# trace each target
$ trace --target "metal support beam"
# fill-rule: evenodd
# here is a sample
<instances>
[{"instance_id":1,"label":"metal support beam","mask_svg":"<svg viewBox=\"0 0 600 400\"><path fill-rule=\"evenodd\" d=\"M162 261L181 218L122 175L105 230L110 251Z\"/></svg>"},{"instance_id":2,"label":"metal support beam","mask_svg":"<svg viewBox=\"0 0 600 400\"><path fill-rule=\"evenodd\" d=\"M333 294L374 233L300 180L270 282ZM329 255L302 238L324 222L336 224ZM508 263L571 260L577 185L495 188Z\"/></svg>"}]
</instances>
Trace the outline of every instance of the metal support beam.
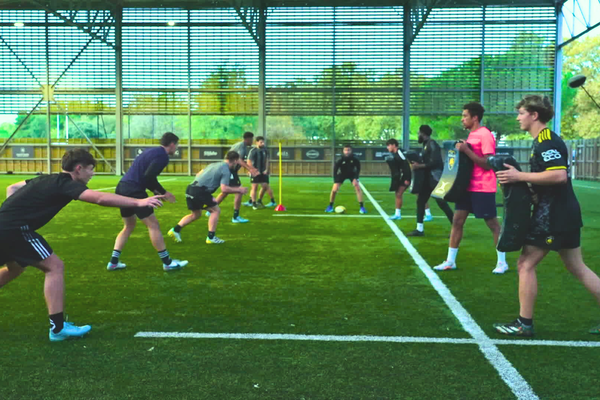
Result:
<instances>
[{"instance_id":1,"label":"metal support beam","mask_svg":"<svg viewBox=\"0 0 600 400\"><path fill-rule=\"evenodd\" d=\"M562 5L556 9L557 21L555 43L554 79L554 88L553 95L554 111L555 113L553 121L553 130L557 135L561 135L561 115L562 109L561 105L562 95L562 72L563 58L561 42L562 42L563 19L562 10Z\"/></svg>"},{"instance_id":2,"label":"metal support beam","mask_svg":"<svg viewBox=\"0 0 600 400\"><path fill-rule=\"evenodd\" d=\"M191 85L191 27L188 25L187 29L187 51L188 93L188 158L187 162L188 166L188 175L190 176L194 175L192 168L192 108ZM192 21L191 20L191 12L189 9L187 12L188 20L188 24Z\"/></svg>"},{"instance_id":3,"label":"metal support beam","mask_svg":"<svg viewBox=\"0 0 600 400\"><path fill-rule=\"evenodd\" d=\"M267 138L266 121L266 27L267 9L261 5L259 13L258 27L257 31L258 35L259 76L258 99L258 134L263 137Z\"/></svg>"},{"instance_id":4,"label":"metal support beam","mask_svg":"<svg viewBox=\"0 0 600 400\"><path fill-rule=\"evenodd\" d=\"M116 160L115 171L116 175L122 175L123 171L123 136L122 132L123 124L123 105L122 70L122 8L118 7L113 12L115 23L115 86L115 116L116 120L115 131Z\"/></svg>"},{"instance_id":5,"label":"metal support beam","mask_svg":"<svg viewBox=\"0 0 600 400\"><path fill-rule=\"evenodd\" d=\"M402 145L405 151L409 149L410 131L410 57L411 45L413 38L413 28L411 18L411 6L408 4L404 5L403 22L404 27L403 32L403 78L402 82L403 94L402 133Z\"/></svg>"},{"instance_id":6,"label":"metal support beam","mask_svg":"<svg viewBox=\"0 0 600 400\"><path fill-rule=\"evenodd\" d=\"M336 103L336 78L337 73L336 66L336 9L334 6L333 13L333 19L332 50L332 107L331 111L332 115L332 129L331 144L332 158L331 162L332 174L334 173L335 163L336 129L335 125L336 123L337 106Z\"/></svg>"},{"instance_id":7,"label":"metal support beam","mask_svg":"<svg viewBox=\"0 0 600 400\"><path fill-rule=\"evenodd\" d=\"M480 103L483 107L485 104L485 45L486 23L486 6L482 6L482 29L481 50L481 54L480 77Z\"/></svg>"},{"instance_id":8,"label":"metal support beam","mask_svg":"<svg viewBox=\"0 0 600 400\"><path fill-rule=\"evenodd\" d=\"M44 96L46 101L47 106L46 113L47 121L46 119L47 141L47 173L50 174L52 173L51 162L52 155L51 154L51 107L50 86L50 69L49 46L49 28L46 24L45 33L45 47L46 69L46 85L45 92ZM47 25L49 17L47 12L45 15L45 21Z\"/></svg>"},{"instance_id":9,"label":"metal support beam","mask_svg":"<svg viewBox=\"0 0 600 400\"><path fill-rule=\"evenodd\" d=\"M44 100L43 96L38 102L26 116L20 123L10 136L5 141L0 149L0 155L1 155L8 145L8 144L18 132L24 124L28 121L30 117L38 107Z\"/></svg>"},{"instance_id":10,"label":"metal support beam","mask_svg":"<svg viewBox=\"0 0 600 400\"><path fill-rule=\"evenodd\" d=\"M12 54L31 76L41 87L42 85L41 83L34 74L28 67L26 64L18 55L6 41L0 35L0 42L1 42L7 47L11 54Z\"/></svg>"}]
</instances>

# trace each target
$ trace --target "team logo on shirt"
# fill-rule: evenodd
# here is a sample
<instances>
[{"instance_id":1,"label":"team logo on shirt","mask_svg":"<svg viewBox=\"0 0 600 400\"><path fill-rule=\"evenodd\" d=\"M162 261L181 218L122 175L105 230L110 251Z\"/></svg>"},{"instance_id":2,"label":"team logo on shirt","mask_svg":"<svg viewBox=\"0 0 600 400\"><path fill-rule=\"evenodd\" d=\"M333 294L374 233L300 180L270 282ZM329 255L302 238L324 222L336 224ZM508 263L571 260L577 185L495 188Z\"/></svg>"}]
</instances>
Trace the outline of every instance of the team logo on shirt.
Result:
<instances>
[{"instance_id":1,"label":"team logo on shirt","mask_svg":"<svg viewBox=\"0 0 600 400\"><path fill-rule=\"evenodd\" d=\"M456 162L456 152L452 150L451 149L448 153L448 169L450 172L453 168Z\"/></svg>"},{"instance_id":2,"label":"team logo on shirt","mask_svg":"<svg viewBox=\"0 0 600 400\"><path fill-rule=\"evenodd\" d=\"M550 245L553 244L554 240L554 237L552 236L550 236L546 238L546 244Z\"/></svg>"},{"instance_id":3,"label":"team logo on shirt","mask_svg":"<svg viewBox=\"0 0 600 400\"><path fill-rule=\"evenodd\" d=\"M561 157L561 153L554 149L552 149L547 151L541 153L541 154L543 158L544 162L548 162L553 160L560 159Z\"/></svg>"}]
</instances>

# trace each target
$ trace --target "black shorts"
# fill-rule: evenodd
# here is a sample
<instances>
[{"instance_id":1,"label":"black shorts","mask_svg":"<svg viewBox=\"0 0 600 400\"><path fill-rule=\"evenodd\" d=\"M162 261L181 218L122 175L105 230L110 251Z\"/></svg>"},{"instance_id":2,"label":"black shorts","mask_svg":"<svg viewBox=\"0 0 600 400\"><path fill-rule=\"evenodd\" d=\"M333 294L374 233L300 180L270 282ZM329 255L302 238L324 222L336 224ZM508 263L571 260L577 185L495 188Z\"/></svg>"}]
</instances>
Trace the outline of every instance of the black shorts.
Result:
<instances>
[{"instance_id":1,"label":"black shorts","mask_svg":"<svg viewBox=\"0 0 600 400\"><path fill-rule=\"evenodd\" d=\"M266 175L261 173L255 177L252 177L251 182L251 183L256 184L264 183L269 184L269 175Z\"/></svg>"},{"instance_id":2,"label":"black shorts","mask_svg":"<svg viewBox=\"0 0 600 400\"><path fill-rule=\"evenodd\" d=\"M341 184L342 184L347 180L349 180L351 182L356 179L357 181L358 179L359 178L353 175L340 175L342 174L334 176L334 183Z\"/></svg>"},{"instance_id":3,"label":"black shorts","mask_svg":"<svg viewBox=\"0 0 600 400\"><path fill-rule=\"evenodd\" d=\"M126 182L119 182L116 188L115 193L119 195L137 199L144 199L148 197L148 195L146 191L133 186ZM154 209L151 207L136 207L134 208L120 208L120 213L123 218L127 218L136 215L140 220L148 217L154 213Z\"/></svg>"},{"instance_id":4,"label":"black shorts","mask_svg":"<svg viewBox=\"0 0 600 400\"><path fill-rule=\"evenodd\" d=\"M496 202L496 193L482 192L466 192L461 199L455 203L455 210L458 211L462 210L474 214L476 218L479 218L487 220L497 217Z\"/></svg>"},{"instance_id":5,"label":"black shorts","mask_svg":"<svg viewBox=\"0 0 600 400\"><path fill-rule=\"evenodd\" d=\"M548 234L540 235L528 234L525 240L525 244L548 250L557 251L564 249L574 249L580 247L580 239L581 231L579 228L571 231L547 235Z\"/></svg>"},{"instance_id":6,"label":"black shorts","mask_svg":"<svg viewBox=\"0 0 600 400\"><path fill-rule=\"evenodd\" d=\"M186 190L186 200L188 209L193 211L196 210L200 210L204 208L208 208L216 206L217 204L214 200L212 195L206 188L192 185L189 185Z\"/></svg>"},{"instance_id":7,"label":"black shorts","mask_svg":"<svg viewBox=\"0 0 600 400\"><path fill-rule=\"evenodd\" d=\"M47 258L53 253L53 250L43 237L34 231L25 230L21 230L5 236L0 237L0 266L4 265L9 262L14 261L18 263L23 268L29 265L34 265Z\"/></svg>"},{"instance_id":8,"label":"black shorts","mask_svg":"<svg viewBox=\"0 0 600 400\"><path fill-rule=\"evenodd\" d=\"M229 186L232 187L240 187L241 185L241 181L239 177L238 172L237 170L232 170L231 173Z\"/></svg>"},{"instance_id":9,"label":"black shorts","mask_svg":"<svg viewBox=\"0 0 600 400\"><path fill-rule=\"evenodd\" d=\"M389 190L391 192L397 192L400 187L409 187L410 185L410 181L408 181L409 183L408 185L399 177L392 176L391 183Z\"/></svg>"}]
</instances>

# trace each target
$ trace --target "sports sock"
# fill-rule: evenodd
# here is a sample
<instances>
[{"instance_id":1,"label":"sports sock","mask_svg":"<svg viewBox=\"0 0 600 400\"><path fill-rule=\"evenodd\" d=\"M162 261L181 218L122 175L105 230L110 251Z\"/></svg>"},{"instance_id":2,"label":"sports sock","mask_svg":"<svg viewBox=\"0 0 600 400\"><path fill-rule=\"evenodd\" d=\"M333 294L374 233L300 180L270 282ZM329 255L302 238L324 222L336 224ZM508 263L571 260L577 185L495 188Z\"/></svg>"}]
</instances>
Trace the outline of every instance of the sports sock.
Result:
<instances>
[{"instance_id":1,"label":"sports sock","mask_svg":"<svg viewBox=\"0 0 600 400\"><path fill-rule=\"evenodd\" d=\"M422 232L424 231L424 228L423 223L417 223L417 231Z\"/></svg>"},{"instance_id":2,"label":"sports sock","mask_svg":"<svg viewBox=\"0 0 600 400\"><path fill-rule=\"evenodd\" d=\"M448 253L447 261L453 262L453 264L456 260L456 257L458 252L458 248L449 248Z\"/></svg>"},{"instance_id":3,"label":"sports sock","mask_svg":"<svg viewBox=\"0 0 600 400\"><path fill-rule=\"evenodd\" d=\"M359 206L362 207L364 207L364 202L359 202Z\"/></svg>"},{"instance_id":4,"label":"sports sock","mask_svg":"<svg viewBox=\"0 0 600 400\"><path fill-rule=\"evenodd\" d=\"M425 209L425 214L428 218L429 217L431 216L431 212L429 208L427 209Z\"/></svg>"},{"instance_id":5,"label":"sports sock","mask_svg":"<svg viewBox=\"0 0 600 400\"><path fill-rule=\"evenodd\" d=\"M234 210L233 219L237 219L235 218L239 217L239 215L240 211L238 210Z\"/></svg>"},{"instance_id":6,"label":"sports sock","mask_svg":"<svg viewBox=\"0 0 600 400\"><path fill-rule=\"evenodd\" d=\"M518 320L524 325L528 326L532 326L533 324L533 319L529 319L519 316Z\"/></svg>"},{"instance_id":7,"label":"sports sock","mask_svg":"<svg viewBox=\"0 0 600 400\"><path fill-rule=\"evenodd\" d=\"M277 203L275 201L275 198L271 198L271 202L273 203Z\"/></svg>"},{"instance_id":8,"label":"sports sock","mask_svg":"<svg viewBox=\"0 0 600 400\"><path fill-rule=\"evenodd\" d=\"M169 265L172 263L172 259L170 257L169 253L166 249L162 251L158 251L158 254L162 261L164 265Z\"/></svg>"},{"instance_id":9,"label":"sports sock","mask_svg":"<svg viewBox=\"0 0 600 400\"><path fill-rule=\"evenodd\" d=\"M395 209L395 215L397 216L401 216L401 209Z\"/></svg>"},{"instance_id":10,"label":"sports sock","mask_svg":"<svg viewBox=\"0 0 600 400\"><path fill-rule=\"evenodd\" d=\"M208 237L209 239L213 239L215 236L215 232L213 231L209 231L208 233Z\"/></svg>"},{"instance_id":11,"label":"sports sock","mask_svg":"<svg viewBox=\"0 0 600 400\"><path fill-rule=\"evenodd\" d=\"M119 262L120 254L121 256L121 251L117 250L113 250L110 262L112 264L116 264Z\"/></svg>"},{"instance_id":12,"label":"sports sock","mask_svg":"<svg viewBox=\"0 0 600 400\"><path fill-rule=\"evenodd\" d=\"M174 232L179 233L181 231L182 227L178 224L173 228Z\"/></svg>"},{"instance_id":13,"label":"sports sock","mask_svg":"<svg viewBox=\"0 0 600 400\"><path fill-rule=\"evenodd\" d=\"M56 334L60 332L63 329L64 325L64 314L65 313L62 312L55 314L49 316L50 322L52 328L52 332Z\"/></svg>"},{"instance_id":14,"label":"sports sock","mask_svg":"<svg viewBox=\"0 0 600 400\"><path fill-rule=\"evenodd\" d=\"M331 207L335 206L334 205L334 202L330 202L329 205Z\"/></svg>"},{"instance_id":15,"label":"sports sock","mask_svg":"<svg viewBox=\"0 0 600 400\"><path fill-rule=\"evenodd\" d=\"M501 252L497 250L497 262L499 263L501 262L506 263L506 259L505 256L506 256L505 252Z\"/></svg>"}]
</instances>

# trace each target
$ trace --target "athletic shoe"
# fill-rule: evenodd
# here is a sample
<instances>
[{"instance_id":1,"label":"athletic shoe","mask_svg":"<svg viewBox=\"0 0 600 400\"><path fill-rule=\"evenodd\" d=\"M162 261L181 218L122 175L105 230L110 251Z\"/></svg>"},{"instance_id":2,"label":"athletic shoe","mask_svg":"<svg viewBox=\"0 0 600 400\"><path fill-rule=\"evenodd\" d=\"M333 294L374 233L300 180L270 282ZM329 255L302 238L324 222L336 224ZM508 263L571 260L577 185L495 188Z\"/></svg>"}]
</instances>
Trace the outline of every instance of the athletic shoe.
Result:
<instances>
[{"instance_id":1,"label":"athletic shoe","mask_svg":"<svg viewBox=\"0 0 600 400\"><path fill-rule=\"evenodd\" d=\"M530 337L534 336L533 326L528 326L523 324L517 319L511 323L505 324L495 324L493 325L496 331L499 333L512 336L517 336Z\"/></svg>"},{"instance_id":2,"label":"athletic shoe","mask_svg":"<svg viewBox=\"0 0 600 400\"><path fill-rule=\"evenodd\" d=\"M256 205L252 205L254 211L255 210L263 209L266 207L261 203L256 203Z\"/></svg>"},{"instance_id":3,"label":"athletic shoe","mask_svg":"<svg viewBox=\"0 0 600 400\"><path fill-rule=\"evenodd\" d=\"M187 260L181 260L172 259L172 261L170 265L163 264L163 270L166 271L176 270L180 269L184 267L188 264Z\"/></svg>"},{"instance_id":4,"label":"athletic shoe","mask_svg":"<svg viewBox=\"0 0 600 400\"><path fill-rule=\"evenodd\" d=\"M247 219L245 219L240 216L236 217L238 218L232 218L232 223L246 223L250 221Z\"/></svg>"},{"instance_id":5,"label":"athletic shoe","mask_svg":"<svg viewBox=\"0 0 600 400\"><path fill-rule=\"evenodd\" d=\"M589 330L589 333L592 334L600 335L600 325L594 327Z\"/></svg>"},{"instance_id":6,"label":"athletic shoe","mask_svg":"<svg viewBox=\"0 0 600 400\"><path fill-rule=\"evenodd\" d=\"M426 215L425 217L424 215L424 220L422 221L426 222L429 222L433 220L433 216L431 215Z\"/></svg>"},{"instance_id":7,"label":"athletic shoe","mask_svg":"<svg viewBox=\"0 0 600 400\"><path fill-rule=\"evenodd\" d=\"M508 264L505 262L498 262L495 268L492 272L494 274L504 274L509 268Z\"/></svg>"},{"instance_id":8,"label":"athletic shoe","mask_svg":"<svg viewBox=\"0 0 600 400\"><path fill-rule=\"evenodd\" d=\"M209 244L220 244L225 243L225 241L215 236L213 239L211 239L207 237L206 239L206 243Z\"/></svg>"},{"instance_id":9,"label":"athletic shoe","mask_svg":"<svg viewBox=\"0 0 600 400\"><path fill-rule=\"evenodd\" d=\"M122 269L126 268L126 264L119 262L116 264L112 264L110 261L107 265L107 270L111 271L114 270Z\"/></svg>"},{"instance_id":10,"label":"athletic shoe","mask_svg":"<svg viewBox=\"0 0 600 400\"><path fill-rule=\"evenodd\" d=\"M434 267L433 269L437 271L455 270L457 267L455 262L446 261L441 264Z\"/></svg>"},{"instance_id":11,"label":"athletic shoe","mask_svg":"<svg viewBox=\"0 0 600 400\"><path fill-rule=\"evenodd\" d=\"M205 215L206 217L210 217L211 214L210 211L206 211Z\"/></svg>"},{"instance_id":12,"label":"athletic shoe","mask_svg":"<svg viewBox=\"0 0 600 400\"><path fill-rule=\"evenodd\" d=\"M248 201L241 204L244 206L252 207L253 205L253 204L251 200Z\"/></svg>"},{"instance_id":13,"label":"athletic shoe","mask_svg":"<svg viewBox=\"0 0 600 400\"><path fill-rule=\"evenodd\" d=\"M276 204L277 203L271 202L266 205L264 206L269 208L273 207L275 207L278 205Z\"/></svg>"},{"instance_id":14,"label":"athletic shoe","mask_svg":"<svg viewBox=\"0 0 600 400\"><path fill-rule=\"evenodd\" d=\"M327 207L325 211L327 213L332 213L334 210L333 205L332 207L331 205Z\"/></svg>"},{"instance_id":15,"label":"athletic shoe","mask_svg":"<svg viewBox=\"0 0 600 400\"><path fill-rule=\"evenodd\" d=\"M399 215L393 214L395 215L389 216L389 220L400 220L403 218Z\"/></svg>"},{"instance_id":16,"label":"athletic shoe","mask_svg":"<svg viewBox=\"0 0 600 400\"><path fill-rule=\"evenodd\" d=\"M407 237L420 237L424 236L424 232L419 231L415 229L415 230L406 234Z\"/></svg>"},{"instance_id":17,"label":"athletic shoe","mask_svg":"<svg viewBox=\"0 0 600 400\"><path fill-rule=\"evenodd\" d=\"M182 239L180 233L174 231L174 228L171 228L168 232L168 236L174 239L175 242L180 243L182 242Z\"/></svg>"},{"instance_id":18,"label":"athletic shoe","mask_svg":"<svg viewBox=\"0 0 600 400\"><path fill-rule=\"evenodd\" d=\"M50 341L62 341L76 338L80 338L86 334L91 330L91 326L89 325L82 326L80 327L68 322L64 322L63 329L57 333L53 333L51 328L49 332L49 337Z\"/></svg>"},{"instance_id":19,"label":"athletic shoe","mask_svg":"<svg viewBox=\"0 0 600 400\"><path fill-rule=\"evenodd\" d=\"M359 213L362 214L366 214L368 213L365 207L360 207Z\"/></svg>"}]
</instances>

